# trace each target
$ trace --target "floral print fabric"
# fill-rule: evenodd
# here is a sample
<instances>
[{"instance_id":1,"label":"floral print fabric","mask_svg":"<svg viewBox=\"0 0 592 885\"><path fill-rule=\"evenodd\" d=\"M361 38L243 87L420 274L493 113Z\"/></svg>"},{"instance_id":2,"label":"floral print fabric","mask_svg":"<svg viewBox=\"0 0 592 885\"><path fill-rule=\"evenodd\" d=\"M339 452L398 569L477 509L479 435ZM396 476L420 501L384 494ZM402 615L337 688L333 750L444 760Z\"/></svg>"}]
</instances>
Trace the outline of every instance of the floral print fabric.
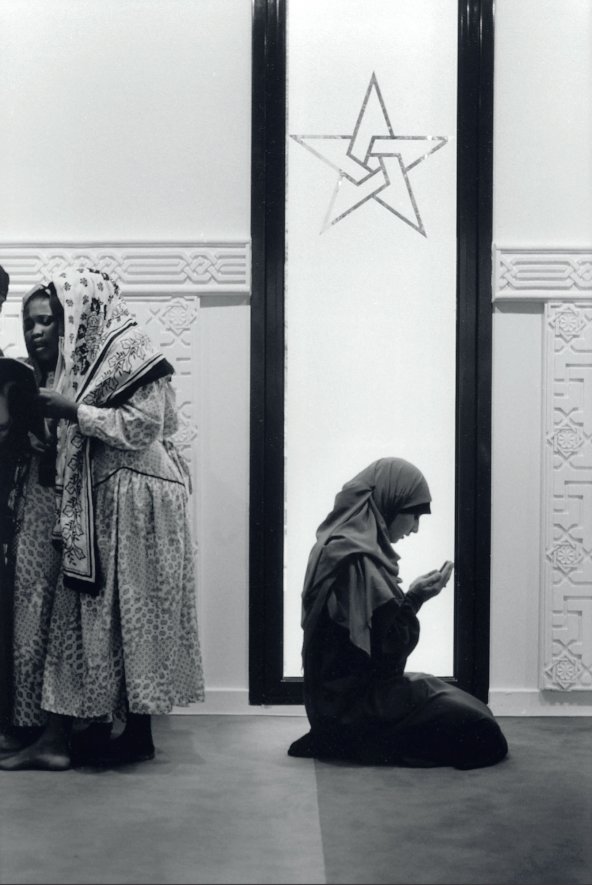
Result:
<instances>
[{"instance_id":1,"label":"floral print fabric","mask_svg":"<svg viewBox=\"0 0 592 885\"><path fill-rule=\"evenodd\" d=\"M67 270L54 276L52 281L64 313L64 330L56 388L80 404L103 406L133 390L135 386L152 376L172 371L162 354L155 350L149 338L138 327L125 302L120 298L117 285L106 274L96 270L82 267ZM90 453L88 444L77 423L61 421L58 430L58 456L56 486L58 515L54 535L62 543L64 577L66 584L94 592L97 577L94 536L95 532L90 473Z\"/></svg>"}]
</instances>

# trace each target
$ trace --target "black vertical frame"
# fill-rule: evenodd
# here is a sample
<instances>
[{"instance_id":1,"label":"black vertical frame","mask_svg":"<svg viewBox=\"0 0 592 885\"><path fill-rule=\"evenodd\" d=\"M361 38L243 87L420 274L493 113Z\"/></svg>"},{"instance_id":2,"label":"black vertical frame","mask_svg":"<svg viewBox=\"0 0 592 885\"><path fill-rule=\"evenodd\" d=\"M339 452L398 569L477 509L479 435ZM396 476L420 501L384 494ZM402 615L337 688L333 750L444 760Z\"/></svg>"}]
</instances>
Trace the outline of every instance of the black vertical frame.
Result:
<instances>
[{"instance_id":1,"label":"black vertical frame","mask_svg":"<svg viewBox=\"0 0 592 885\"><path fill-rule=\"evenodd\" d=\"M487 701L489 674L489 621L491 422L491 281L493 94L493 0L458 0L457 191L457 323L455 597L454 648L454 683ZM301 680L283 677L284 424L284 296L285 222L286 0L253 0L252 194L251 448L249 676L251 704L286 704L302 702Z\"/></svg>"}]
</instances>

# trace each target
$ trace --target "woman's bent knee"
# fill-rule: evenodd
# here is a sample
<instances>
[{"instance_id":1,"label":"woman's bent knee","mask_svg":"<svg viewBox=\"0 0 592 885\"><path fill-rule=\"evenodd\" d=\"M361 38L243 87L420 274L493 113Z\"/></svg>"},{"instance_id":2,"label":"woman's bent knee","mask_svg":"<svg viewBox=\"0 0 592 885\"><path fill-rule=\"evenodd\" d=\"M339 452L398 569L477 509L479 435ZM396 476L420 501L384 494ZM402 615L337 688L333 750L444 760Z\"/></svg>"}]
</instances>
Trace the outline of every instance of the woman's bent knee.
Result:
<instances>
[{"instance_id":1,"label":"woman's bent knee","mask_svg":"<svg viewBox=\"0 0 592 885\"><path fill-rule=\"evenodd\" d=\"M484 719L473 725L465 735L462 743L459 747L458 757L454 766L461 769L467 769L494 765L502 761L508 755L508 744L498 724L492 719Z\"/></svg>"}]
</instances>

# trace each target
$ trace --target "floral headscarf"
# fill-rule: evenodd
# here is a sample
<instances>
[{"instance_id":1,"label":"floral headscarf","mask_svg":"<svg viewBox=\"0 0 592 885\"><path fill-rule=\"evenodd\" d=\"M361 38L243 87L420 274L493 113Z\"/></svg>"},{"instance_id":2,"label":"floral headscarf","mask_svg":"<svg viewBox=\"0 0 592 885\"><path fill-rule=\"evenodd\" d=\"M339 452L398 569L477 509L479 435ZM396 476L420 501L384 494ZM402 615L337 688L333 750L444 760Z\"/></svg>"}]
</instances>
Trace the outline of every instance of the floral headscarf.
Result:
<instances>
[{"instance_id":1,"label":"floral headscarf","mask_svg":"<svg viewBox=\"0 0 592 885\"><path fill-rule=\"evenodd\" d=\"M174 370L161 353L155 349L149 337L138 328L137 322L120 296L117 284L105 273L89 268L79 267L56 274L51 281L64 314L64 331L56 373L56 389L78 403L96 406L116 406L127 400L137 388L156 379L172 375ZM93 593L97 590L89 440L81 432L77 422L60 421L58 433L58 457L56 473L57 514L55 538L63 544L64 581L67 586Z\"/></svg>"}]
</instances>

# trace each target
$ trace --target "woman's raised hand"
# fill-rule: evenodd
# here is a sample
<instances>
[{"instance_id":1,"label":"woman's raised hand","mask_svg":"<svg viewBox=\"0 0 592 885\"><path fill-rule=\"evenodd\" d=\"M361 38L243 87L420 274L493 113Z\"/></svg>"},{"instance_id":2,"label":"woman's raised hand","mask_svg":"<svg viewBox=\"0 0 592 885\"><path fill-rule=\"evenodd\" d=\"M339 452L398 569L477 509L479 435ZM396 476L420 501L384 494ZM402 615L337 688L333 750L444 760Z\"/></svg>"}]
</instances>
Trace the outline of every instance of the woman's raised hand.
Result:
<instances>
[{"instance_id":1,"label":"woman's raised hand","mask_svg":"<svg viewBox=\"0 0 592 885\"><path fill-rule=\"evenodd\" d=\"M420 599L424 602L439 594L446 585L452 573L453 567L453 563L447 560L441 569L431 571L426 574L415 579L410 586L408 592Z\"/></svg>"},{"instance_id":2,"label":"woman's raised hand","mask_svg":"<svg viewBox=\"0 0 592 885\"><path fill-rule=\"evenodd\" d=\"M38 400L43 416L58 419L63 418L75 421L77 420L78 405L72 400L60 393L48 388L39 388Z\"/></svg>"}]
</instances>

